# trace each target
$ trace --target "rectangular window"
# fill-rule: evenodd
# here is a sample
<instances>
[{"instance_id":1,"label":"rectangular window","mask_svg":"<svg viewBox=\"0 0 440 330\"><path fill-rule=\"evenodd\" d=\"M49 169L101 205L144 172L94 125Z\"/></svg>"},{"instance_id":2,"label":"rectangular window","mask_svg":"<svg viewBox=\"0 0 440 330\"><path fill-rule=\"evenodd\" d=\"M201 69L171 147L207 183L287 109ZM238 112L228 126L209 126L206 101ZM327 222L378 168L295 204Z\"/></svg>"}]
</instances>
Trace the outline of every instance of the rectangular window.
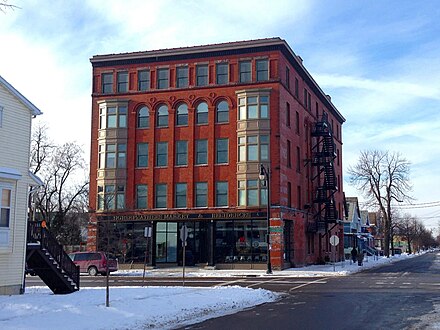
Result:
<instances>
[{"instance_id":1,"label":"rectangular window","mask_svg":"<svg viewBox=\"0 0 440 330\"><path fill-rule=\"evenodd\" d=\"M99 154L98 163L98 168L102 169L105 168L105 159L106 155L105 151L105 144L100 144L98 147Z\"/></svg>"},{"instance_id":2,"label":"rectangular window","mask_svg":"<svg viewBox=\"0 0 440 330\"><path fill-rule=\"evenodd\" d=\"M138 73L138 90L141 91L145 91L150 89L150 71L148 70L139 70Z\"/></svg>"},{"instance_id":3,"label":"rectangular window","mask_svg":"<svg viewBox=\"0 0 440 330\"><path fill-rule=\"evenodd\" d=\"M246 206L246 181L242 180L241 180L239 181L238 182L238 205L241 206Z\"/></svg>"},{"instance_id":4,"label":"rectangular window","mask_svg":"<svg viewBox=\"0 0 440 330\"><path fill-rule=\"evenodd\" d=\"M287 89L291 90L290 89L290 71L288 67L286 67L286 85Z\"/></svg>"},{"instance_id":5,"label":"rectangular window","mask_svg":"<svg viewBox=\"0 0 440 330\"><path fill-rule=\"evenodd\" d=\"M295 97L298 98L299 98L299 82L297 78L295 76Z\"/></svg>"},{"instance_id":6,"label":"rectangular window","mask_svg":"<svg viewBox=\"0 0 440 330\"><path fill-rule=\"evenodd\" d=\"M102 93L107 94L113 93L113 73L103 73L101 77L102 81Z\"/></svg>"},{"instance_id":7,"label":"rectangular window","mask_svg":"<svg viewBox=\"0 0 440 330\"><path fill-rule=\"evenodd\" d=\"M11 191L10 189L2 188L1 190L0 211L0 228L9 228L10 221L11 201Z\"/></svg>"},{"instance_id":8,"label":"rectangular window","mask_svg":"<svg viewBox=\"0 0 440 330\"><path fill-rule=\"evenodd\" d=\"M147 209L148 193L147 185L145 184L138 184L140 185L136 185L136 208L139 209Z\"/></svg>"},{"instance_id":9,"label":"rectangular window","mask_svg":"<svg viewBox=\"0 0 440 330\"><path fill-rule=\"evenodd\" d=\"M196 85L199 86L207 86L208 84L208 65L197 65L196 68Z\"/></svg>"},{"instance_id":10,"label":"rectangular window","mask_svg":"<svg viewBox=\"0 0 440 330\"><path fill-rule=\"evenodd\" d=\"M260 152L260 160L263 161L269 160L269 136L267 135L261 135L259 136Z\"/></svg>"},{"instance_id":11,"label":"rectangular window","mask_svg":"<svg viewBox=\"0 0 440 330\"><path fill-rule=\"evenodd\" d=\"M257 206L259 205L259 201L258 194L259 196L258 184L258 180L247 180L247 206Z\"/></svg>"},{"instance_id":12,"label":"rectangular window","mask_svg":"<svg viewBox=\"0 0 440 330\"><path fill-rule=\"evenodd\" d=\"M118 93L123 93L128 91L128 72L126 71L122 71L124 72L118 72L117 75L117 87Z\"/></svg>"},{"instance_id":13,"label":"rectangular window","mask_svg":"<svg viewBox=\"0 0 440 330\"><path fill-rule=\"evenodd\" d=\"M300 112L296 111L295 129L295 131L299 136L300 134L300 120L299 113Z\"/></svg>"},{"instance_id":14,"label":"rectangular window","mask_svg":"<svg viewBox=\"0 0 440 330\"><path fill-rule=\"evenodd\" d=\"M216 182L216 204L215 206L219 207L224 206L228 206L228 182Z\"/></svg>"},{"instance_id":15,"label":"rectangular window","mask_svg":"<svg viewBox=\"0 0 440 330\"><path fill-rule=\"evenodd\" d=\"M176 86L179 88L187 87L188 85L188 67L186 66L180 66L182 67L177 67L176 72Z\"/></svg>"},{"instance_id":16,"label":"rectangular window","mask_svg":"<svg viewBox=\"0 0 440 330\"><path fill-rule=\"evenodd\" d=\"M168 154L168 142L160 142L156 143L156 166L163 166L161 167L167 166Z\"/></svg>"},{"instance_id":17,"label":"rectangular window","mask_svg":"<svg viewBox=\"0 0 440 330\"><path fill-rule=\"evenodd\" d=\"M166 208L167 206L167 185L165 184L156 184L155 189L155 208Z\"/></svg>"},{"instance_id":18,"label":"rectangular window","mask_svg":"<svg viewBox=\"0 0 440 330\"><path fill-rule=\"evenodd\" d=\"M181 166L183 165L187 165L188 159L188 141L177 141L176 144L176 165Z\"/></svg>"},{"instance_id":19,"label":"rectangular window","mask_svg":"<svg viewBox=\"0 0 440 330\"><path fill-rule=\"evenodd\" d=\"M290 127L291 124L290 121L291 116L290 111L290 105L287 101L286 103L286 126L289 127Z\"/></svg>"},{"instance_id":20,"label":"rectangular window","mask_svg":"<svg viewBox=\"0 0 440 330\"><path fill-rule=\"evenodd\" d=\"M219 84L227 84L229 80L229 76L228 72L229 64L227 63L217 63L216 66L216 83Z\"/></svg>"},{"instance_id":21,"label":"rectangular window","mask_svg":"<svg viewBox=\"0 0 440 330\"><path fill-rule=\"evenodd\" d=\"M303 102L304 108L306 108L307 110L308 105L307 107L308 97L308 93L306 89L304 89L304 98Z\"/></svg>"},{"instance_id":22,"label":"rectangular window","mask_svg":"<svg viewBox=\"0 0 440 330\"><path fill-rule=\"evenodd\" d=\"M198 165L207 164L208 160L207 158L208 150L207 152L208 146L208 140L196 140L196 165Z\"/></svg>"},{"instance_id":23,"label":"rectangular window","mask_svg":"<svg viewBox=\"0 0 440 330\"><path fill-rule=\"evenodd\" d=\"M205 182L198 182L196 183L195 184L195 206L198 207L207 207L207 183Z\"/></svg>"},{"instance_id":24,"label":"rectangular window","mask_svg":"<svg viewBox=\"0 0 440 330\"><path fill-rule=\"evenodd\" d=\"M216 164L227 164L228 162L228 139L226 138L216 139Z\"/></svg>"},{"instance_id":25,"label":"rectangular window","mask_svg":"<svg viewBox=\"0 0 440 330\"><path fill-rule=\"evenodd\" d=\"M287 140L287 167L290 168L291 168L291 141L289 140Z\"/></svg>"},{"instance_id":26,"label":"rectangular window","mask_svg":"<svg viewBox=\"0 0 440 330\"><path fill-rule=\"evenodd\" d=\"M269 79L268 64L268 60L266 59L262 60L257 60L256 63L256 77L257 81L266 81Z\"/></svg>"},{"instance_id":27,"label":"rectangular window","mask_svg":"<svg viewBox=\"0 0 440 330\"><path fill-rule=\"evenodd\" d=\"M255 161L261 161L268 160L269 154L269 135L261 135L259 136L248 136L246 137L242 136L238 138L238 162Z\"/></svg>"},{"instance_id":28,"label":"rectangular window","mask_svg":"<svg viewBox=\"0 0 440 330\"><path fill-rule=\"evenodd\" d=\"M297 186L297 207L298 209L302 209L301 205L302 205L301 191L301 187L299 186Z\"/></svg>"},{"instance_id":29,"label":"rectangular window","mask_svg":"<svg viewBox=\"0 0 440 330\"><path fill-rule=\"evenodd\" d=\"M187 206L187 184L185 183L176 183L175 188L175 207L178 208L186 208Z\"/></svg>"},{"instance_id":30,"label":"rectangular window","mask_svg":"<svg viewBox=\"0 0 440 330\"><path fill-rule=\"evenodd\" d=\"M104 190L104 209L115 209L115 186L113 185L105 185Z\"/></svg>"},{"instance_id":31,"label":"rectangular window","mask_svg":"<svg viewBox=\"0 0 440 330\"><path fill-rule=\"evenodd\" d=\"M287 205L288 207L292 207L292 203L291 196L292 192L291 191L291 182L288 182L287 185Z\"/></svg>"},{"instance_id":32,"label":"rectangular window","mask_svg":"<svg viewBox=\"0 0 440 330\"><path fill-rule=\"evenodd\" d=\"M157 88L160 89L165 89L169 88L169 69L167 68L157 69Z\"/></svg>"},{"instance_id":33,"label":"rectangular window","mask_svg":"<svg viewBox=\"0 0 440 330\"><path fill-rule=\"evenodd\" d=\"M136 166L139 167L148 167L148 149L149 151L148 145L149 147L148 143L138 143L137 146L137 161Z\"/></svg>"},{"instance_id":34,"label":"rectangular window","mask_svg":"<svg viewBox=\"0 0 440 330\"><path fill-rule=\"evenodd\" d=\"M124 209L125 207L125 186L121 185L119 185L117 186L116 197L116 209Z\"/></svg>"},{"instance_id":35,"label":"rectangular window","mask_svg":"<svg viewBox=\"0 0 440 330\"><path fill-rule=\"evenodd\" d=\"M297 155L296 159L297 157L296 171L299 172L301 171L301 161L300 148L301 147L297 146Z\"/></svg>"},{"instance_id":36,"label":"rectangular window","mask_svg":"<svg viewBox=\"0 0 440 330\"><path fill-rule=\"evenodd\" d=\"M100 109L100 129L109 128L125 128L127 124L127 106L117 106L119 107L112 106ZM106 117L106 120L103 119Z\"/></svg>"},{"instance_id":37,"label":"rectangular window","mask_svg":"<svg viewBox=\"0 0 440 330\"><path fill-rule=\"evenodd\" d=\"M125 143L121 143L117 145L117 167L120 168L125 168L126 166L126 145Z\"/></svg>"},{"instance_id":38,"label":"rectangular window","mask_svg":"<svg viewBox=\"0 0 440 330\"><path fill-rule=\"evenodd\" d=\"M251 67L251 61L243 61L239 63L239 70L240 82L249 82L252 80Z\"/></svg>"},{"instance_id":39,"label":"rectangular window","mask_svg":"<svg viewBox=\"0 0 440 330\"><path fill-rule=\"evenodd\" d=\"M108 168L116 168L116 144L107 144L106 147L106 163L105 167Z\"/></svg>"}]
</instances>

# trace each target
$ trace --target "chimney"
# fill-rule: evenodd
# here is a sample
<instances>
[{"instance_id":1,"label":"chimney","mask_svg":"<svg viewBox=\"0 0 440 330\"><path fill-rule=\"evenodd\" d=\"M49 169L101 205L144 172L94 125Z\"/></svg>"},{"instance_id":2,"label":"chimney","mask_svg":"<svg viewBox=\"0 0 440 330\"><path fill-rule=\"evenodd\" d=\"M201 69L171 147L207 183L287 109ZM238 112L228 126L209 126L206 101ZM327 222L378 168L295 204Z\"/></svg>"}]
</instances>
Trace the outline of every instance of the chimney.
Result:
<instances>
[{"instance_id":1,"label":"chimney","mask_svg":"<svg viewBox=\"0 0 440 330\"><path fill-rule=\"evenodd\" d=\"M331 103L331 96L327 94L326 97Z\"/></svg>"},{"instance_id":2,"label":"chimney","mask_svg":"<svg viewBox=\"0 0 440 330\"><path fill-rule=\"evenodd\" d=\"M297 60L298 60L301 65L303 64L303 59L300 57L302 56L296 55Z\"/></svg>"}]
</instances>

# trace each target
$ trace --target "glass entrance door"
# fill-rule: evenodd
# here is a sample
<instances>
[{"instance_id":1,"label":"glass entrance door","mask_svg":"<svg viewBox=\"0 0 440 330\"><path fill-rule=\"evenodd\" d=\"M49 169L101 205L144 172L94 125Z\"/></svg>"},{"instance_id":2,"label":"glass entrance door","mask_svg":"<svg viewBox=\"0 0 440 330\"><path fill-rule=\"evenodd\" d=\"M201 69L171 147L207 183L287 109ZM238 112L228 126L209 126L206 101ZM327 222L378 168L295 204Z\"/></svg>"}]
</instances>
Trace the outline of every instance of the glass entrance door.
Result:
<instances>
[{"instance_id":1,"label":"glass entrance door","mask_svg":"<svg viewBox=\"0 0 440 330\"><path fill-rule=\"evenodd\" d=\"M169 263L173 263L177 262L177 223L173 222L158 222L156 232L156 262Z\"/></svg>"}]
</instances>

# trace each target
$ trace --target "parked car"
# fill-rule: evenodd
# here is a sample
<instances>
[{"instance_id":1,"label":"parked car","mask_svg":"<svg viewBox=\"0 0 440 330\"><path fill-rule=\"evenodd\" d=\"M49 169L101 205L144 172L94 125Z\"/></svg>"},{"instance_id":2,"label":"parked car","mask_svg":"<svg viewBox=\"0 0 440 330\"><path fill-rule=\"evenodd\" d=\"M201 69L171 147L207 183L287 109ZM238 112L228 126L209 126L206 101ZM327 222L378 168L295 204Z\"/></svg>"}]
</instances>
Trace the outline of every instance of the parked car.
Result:
<instances>
[{"instance_id":1,"label":"parked car","mask_svg":"<svg viewBox=\"0 0 440 330\"><path fill-rule=\"evenodd\" d=\"M95 276L99 273L105 276L107 271L107 260L105 252L98 251L96 252L82 252L70 253L69 256L75 264L80 267L80 273L87 273L92 276ZM108 260L108 268L109 272L114 272L118 270L118 260L110 256Z\"/></svg>"}]
</instances>

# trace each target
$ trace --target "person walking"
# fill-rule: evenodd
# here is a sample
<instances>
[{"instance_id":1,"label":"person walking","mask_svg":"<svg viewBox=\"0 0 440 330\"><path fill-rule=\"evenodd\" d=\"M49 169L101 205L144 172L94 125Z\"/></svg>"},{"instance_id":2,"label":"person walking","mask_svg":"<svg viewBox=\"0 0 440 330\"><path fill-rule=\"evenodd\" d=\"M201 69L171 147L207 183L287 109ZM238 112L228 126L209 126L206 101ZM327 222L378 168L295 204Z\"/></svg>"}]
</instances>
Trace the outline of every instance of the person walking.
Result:
<instances>
[{"instance_id":1,"label":"person walking","mask_svg":"<svg viewBox=\"0 0 440 330\"><path fill-rule=\"evenodd\" d=\"M358 266L362 266L363 264L364 254L362 250L361 249L357 255L358 262Z\"/></svg>"},{"instance_id":2,"label":"person walking","mask_svg":"<svg viewBox=\"0 0 440 330\"><path fill-rule=\"evenodd\" d=\"M354 263L356 262L357 258L357 252L356 247L353 247L352 251L351 249L351 254L353 262Z\"/></svg>"}]
</instances>

